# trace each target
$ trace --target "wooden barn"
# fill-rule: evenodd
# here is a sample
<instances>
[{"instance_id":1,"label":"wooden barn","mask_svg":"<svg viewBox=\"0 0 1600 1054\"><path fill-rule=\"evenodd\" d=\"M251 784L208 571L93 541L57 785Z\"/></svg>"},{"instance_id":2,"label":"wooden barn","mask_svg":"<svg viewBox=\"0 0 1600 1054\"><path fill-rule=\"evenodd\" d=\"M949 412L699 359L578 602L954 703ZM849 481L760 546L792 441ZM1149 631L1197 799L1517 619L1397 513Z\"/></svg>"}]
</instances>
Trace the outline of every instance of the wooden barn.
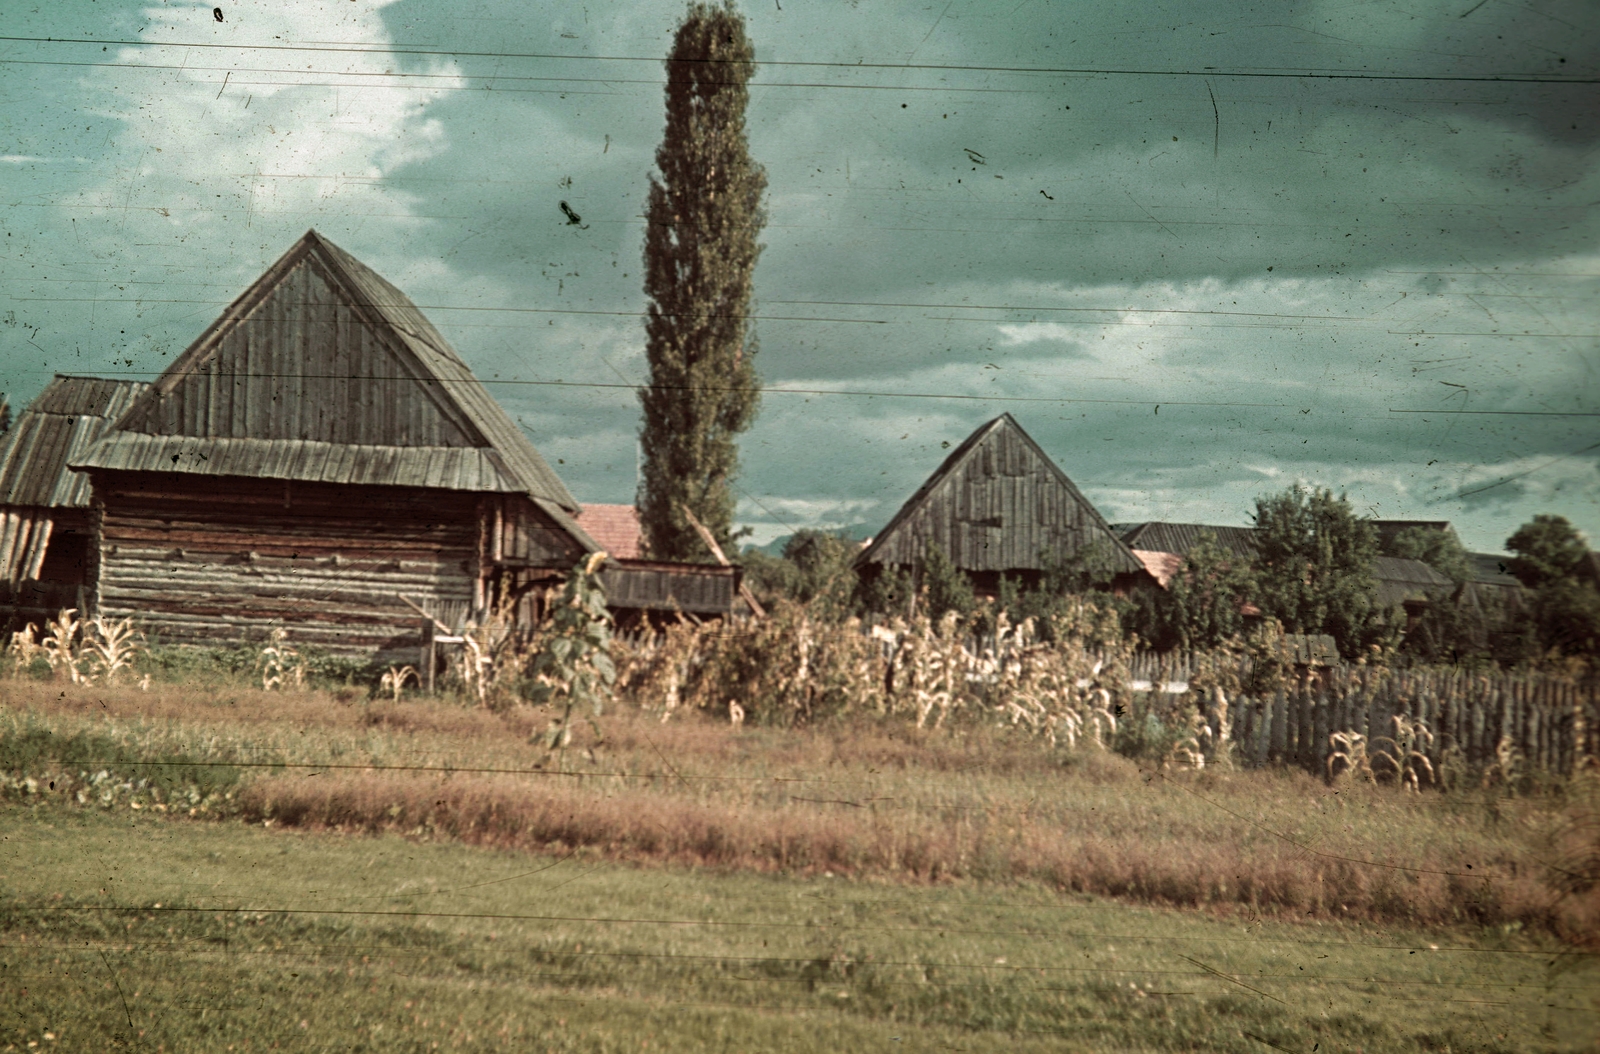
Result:
<instances>
[{"instance_id":1,"label":"wooden barn","mask_svg":"<svg viewBox=\"0 0 1600 1054\"><path fill-rule=\"evenodd\" d=\"M475 379L456 351L403 293L356 259L311 230L261 276L72 464L93 480L95 545L90 549L95 608L111 616L131 615L163 643L214 643L262 639L275 625L288 627L291 639L353 656L415 657L429 617L451 628L480 613L498 596L532 596L598 547L575 521L580 506L517 425Z\"/></svg>"},{"instance_id":2,"label":"wooden barn","mask_svg":"<svg viewBox=\"0 0 1600 1054\"><path fill-rule=\"evenodd\" d=\"M1008 413L985 423L956 448L859 555L854 564L864 576L898 568L916 575L932 545L938 546L971 580L979 596L997 596L1002 576L1030 584L1038 581L1047 567L1093 546L1111 563L1114 588L1126 589L1149 574L1075 485Z\"/></svg>"},{"instance_id":3,"label":"wooden barn","mask_svg":"<svg viewBox=\"0 0 1600 1054\"><path fill-rule=\"evenodd\" d=\"M0 616L8 625L51 618L63 606L84 611L91 590L92 495L89 477L68 468L69 462L83 454L147 386L137 382L57 375L0 440Z\"/></svg>"}]
</instances>

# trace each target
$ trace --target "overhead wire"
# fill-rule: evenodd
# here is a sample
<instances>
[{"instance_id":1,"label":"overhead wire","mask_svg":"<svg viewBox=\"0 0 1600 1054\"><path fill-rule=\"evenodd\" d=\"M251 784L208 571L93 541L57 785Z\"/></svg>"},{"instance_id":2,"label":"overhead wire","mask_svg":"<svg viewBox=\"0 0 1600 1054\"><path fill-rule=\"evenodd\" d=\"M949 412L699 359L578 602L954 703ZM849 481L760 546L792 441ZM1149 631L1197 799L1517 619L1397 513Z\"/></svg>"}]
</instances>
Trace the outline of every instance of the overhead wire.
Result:
<instances>
[{"instance_id":1,"label":"overhead wire","mask_svg":"<svg viewBox=\"0 0 1600 1054\"><path fill-rule=\"evenodd\" d=\"M1529 74L1427 74L1365 71L1276 68L1228 69L1208 66L1197 69L1158 69L1127 67L1032 66L937 63L800 60L756 60L755 67L833 69L859 71L874 70L1032 74L1055 76L1130 76L1463 83L1580 85L1600 84L1600 76ZM666 64L661 56L601 55L548 52L493 51L413 46L333 43L281 44L106 38L0 35L0 42L19 43L274 52L391 55L461 58L523 59L527 60ZM679 59L682 64L723 65L735 60Z\"/></svg>"}]
</instances>

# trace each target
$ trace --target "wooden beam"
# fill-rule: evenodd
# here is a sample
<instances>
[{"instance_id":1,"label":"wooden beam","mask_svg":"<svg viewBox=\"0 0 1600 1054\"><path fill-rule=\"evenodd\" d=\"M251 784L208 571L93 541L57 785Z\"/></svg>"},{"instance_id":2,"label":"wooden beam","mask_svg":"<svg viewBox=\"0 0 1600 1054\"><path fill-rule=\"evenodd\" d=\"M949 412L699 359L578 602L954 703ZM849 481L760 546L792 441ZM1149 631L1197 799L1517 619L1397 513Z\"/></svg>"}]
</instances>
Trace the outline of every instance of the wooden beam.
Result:
<instances>
[{"instance_id":1,"label":"wooden beam","mask_svg":"<svg viewBox=\"0 0 1600 1054\"><path fill-rule=\"evenodd\" d=\"M696 530L720 565L727 567L733 566L707 527L704 526L687 506L683 504L682 510L690 525ZM749 607L756 618L764 618L766 614L762 607L742 580L739 583L739 594Z\"/></svg>"}]
</instances>

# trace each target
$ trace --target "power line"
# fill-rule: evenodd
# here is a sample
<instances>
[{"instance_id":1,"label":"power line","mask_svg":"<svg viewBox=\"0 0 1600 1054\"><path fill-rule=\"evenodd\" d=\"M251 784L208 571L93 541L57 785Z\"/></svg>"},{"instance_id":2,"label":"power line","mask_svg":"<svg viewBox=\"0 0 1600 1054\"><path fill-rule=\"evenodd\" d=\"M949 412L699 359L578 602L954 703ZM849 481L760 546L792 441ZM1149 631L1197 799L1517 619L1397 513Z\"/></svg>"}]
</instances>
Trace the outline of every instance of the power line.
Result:
<instances>
[{"instance_id":1,"label":"power line","mask_svg":"<svg viewBox=\"0 0 1600 1054\"><path fill-rule=\"evenodd\" d=\"M1163 406L1202 406L1287 409L1291 404L1232 401L1091 398L1074 396L1016 396L839 389L816 389L764 386L633 384L614 382L585 382L558 380L498 379L485 380L474 377L455 377L448 380L465 383L636 390L643 387L675 391L718 391L785 395L954 400L979 402L1070 403L1146 406L1158 403ZM291 376L295 378L343 380L417 380L413 377L366 375L355 377L344 375L302 373L293 374L261 373L207 373L214 378L270 378ZM103 377L137 377L160 376L164 371L117 371L98 374ZM26 372L53 373L50 369ZM201 437L172 437L194 439Z\"/></svg>"},{"instance_id":2,"label":"power line","mask_svg":"<svg viewBox=\"0 0 1600 1054\"><path fill-rule=\"evenodd\" d=\"M1491 415L1544 416L1571 417L1581 417L1600 416L1600 411L1555 411L1533 410L1486 410L1464 409L1432 409L1390 408L1389 413L1423 414Z\"/></svg>"},{"instance_id":3,"label":"power line","mask_svg":"<svg viewBox=\"0 0 1600 1054\"><path fill-rule=\"evenodd\" d=\"M482 77L490 82L483 84L444 83L423 85L400 83L355 84L327 82L303 79L306 75L393 80L408 79L455 80L465 76L451 73L406 73L385 71L296 70L292 69L223 67L154 63L138 63L0 58L0 64L72 67L94 67L154 71L280 74L294 78L289 80L250 80L228 81L231 86L348 87L404 89L415 88L426 91L466 91L570 95L618 95L626 93L564 88L538 88L507 86L500 82L550 82L563 84L644 85L660 88L665 81L625 78L555 77L533 77L498 73ZM756 81L749 87L770 88L821 88L862 91L992 94L1045 94L1043 89L994 88L943 86L911 86L794 82Z\"/></svg>"},{"instance_id":4,"label":"power line","mask_svg":"<svg viewBox=\"0 0 1600 1054\"><path fill-rule=\"evenodd\" d=\"M982 310L1084 314L1157 315L1275 319L1314 322L1377 323L1375 318L1196 309L1073 306L993 305L833 301L768 300L769 303L797 306L851 306L888 308ZM1032 319L1000 319L964 316L925 316L920 319L857 318L826 316L790 316L758 314L661 312L664 316L678 318L737 318L755 321L819 322L888 325L898 322L947 321L1005 324L1024 324ZM435 304L418 304L419 310L625 317L645 317L645 310L552 308ZM226 307L233 301L207 299L136 297L12 297L15 302L88 303L112 305L124 299L135 304L172 304ZM1199 324L1186 322L1177 328L1261 328L1298 329L1306 327L1243 323ZM1160 324L1121 319L1066 322L1073 325L1154 327ZM112 286L137 284L160 285L188 284L174 281L121 283L113 279L90 279L58 278L44 280L71 283L103 282Z\"/></svg>"},{"instance_id":5,"label":"power line","mask_svg":"<svg viewBox=\"0 0 1600 1054\"><path fill-rule=\"evenodd\" d=\"M799 388L769 386L677 385L532 379L457 377L450 380L485 385L564 387L636 391L643 387L679 391L720 391L782 395L955 400L964 401L1151 406L1226 407L1272 409L1298 408L1296 404L1221 400L1172 400L1153 397L1142 399L1116 399L1075 396L1009 396L1005 395L926 392L899 392L883 390ZM211 377L268 379L279 378L345 380L417 380L413 377L400 375L363 375L358 377L339 374L288 373L208 373ZM1571 417L1600 416L1600 411L1440 410L1389 408L1390 413L1463 413ZM97 372L98 377L149 377L163 375L161 370L129 371ZM38 369L15 372L56 374L56 370ZM208 438L173 436L175 440Z\"/></svg>"},{"instance_id":6,"label":"power line","mask_svg":"<svg viewBox=\"0 0 1600 1054\"><path fill-rule=\"evenodd\" d=\"M1404 81L1452 83L1522 83L1568 85L1600 84L1600 77L1557 77L1533 74L1454 75L1383 73L1330 70L1256 69L1230 70L1213 67L1162 70L1118 67L1063 67L991 66L968 64L852 62L809 60L769 60L756 62L757 67L950 72L1007 73L1059 76L1147 76L1215 78ZM402 55L437 57L514 59L665 64L660 56L589 55L531 52L496 52L396 46L364 46L333 44L303 45L243 44L149 40L0 36L0 41L42 44L75 44L151 48L171 48L347 54ZM675 60L715 66L727 60Z\"/></svg>"}]
</instances>

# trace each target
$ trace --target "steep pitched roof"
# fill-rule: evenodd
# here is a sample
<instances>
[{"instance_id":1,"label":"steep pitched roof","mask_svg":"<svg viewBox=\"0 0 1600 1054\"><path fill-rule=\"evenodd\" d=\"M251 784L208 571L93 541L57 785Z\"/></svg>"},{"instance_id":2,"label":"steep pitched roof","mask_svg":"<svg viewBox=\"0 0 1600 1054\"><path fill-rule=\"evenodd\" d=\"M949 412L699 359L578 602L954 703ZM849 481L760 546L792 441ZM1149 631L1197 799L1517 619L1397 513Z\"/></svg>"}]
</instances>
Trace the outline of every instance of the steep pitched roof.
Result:
<instances>
[{"instance_id":1,"label":"steep pitched roof","mask_svg":"<svg viewBox=\"0 0 1600 1054\"><path fill-rule=\"evenodd\" d=\"M1095 541L1104 544L1118 573L1140 571L1142 566L1088 500L1010 414L1003 414L979 427L955 449L856 558L855 564L910 565L922 557L928 544L938 544L961 570L973 571L1042 570L1046 552L1066 556Z\"/></svg>"},{"instance_id":2,"label":"steep pitched roof","mask_svg":"<svg viewBox=\"0 0 1600 1054\"><path fill-rule=\"evenodd\" d=\"M85 452L148 385L141 382L57 375L0 439L0 506L88 507L92 495L88 476L68 469L71 461Z\"/></svg>"},{"instance_id":3,"label":"steep pitched roof","mask_svg":"<svg viewBox=\"0 0 1600 1054\"><path fill-rule=\"evenodd\" d=\"M575 514L579 505L521 430L477 380L452 346L399 289L312 229L240 295L119 419L114 430L81 461L84 467L219 474L223 473L333 482L379 483L518 493Z\"/></svg>"}]
</instances>

